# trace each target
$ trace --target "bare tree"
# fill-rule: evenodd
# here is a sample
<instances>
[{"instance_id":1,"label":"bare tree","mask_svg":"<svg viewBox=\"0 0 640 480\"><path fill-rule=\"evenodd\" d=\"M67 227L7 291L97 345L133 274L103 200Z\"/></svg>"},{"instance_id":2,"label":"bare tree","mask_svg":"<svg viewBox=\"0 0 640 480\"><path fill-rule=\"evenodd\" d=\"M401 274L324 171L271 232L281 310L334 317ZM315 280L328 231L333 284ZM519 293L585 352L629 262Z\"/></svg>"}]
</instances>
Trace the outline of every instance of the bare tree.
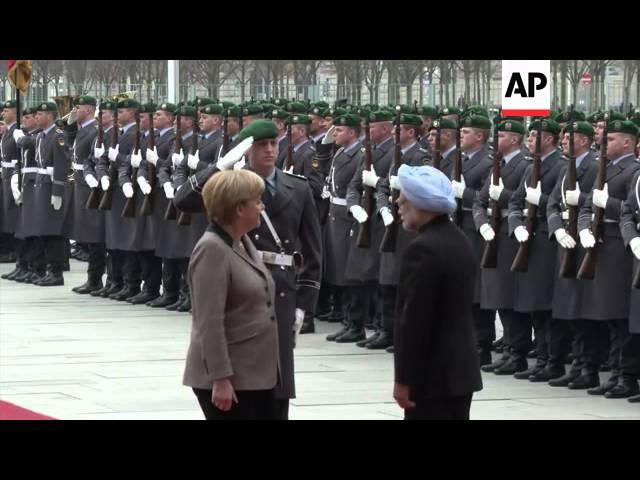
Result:
<instances>
[{"instance_id":1,"label":"bare tree","mask_svg":"<svg viewBox=\"0 0 640 480\"><path fill-rule=\"evenodd\" d=\"M416 78L419 77L423 70L424 65L422 61L412 60L396 60L396 62L399 82L404 85L406 90L406 103L411 105L412 99L412 86Z\"/></svg>"},{"instance_id":2,"label":"bare tree","mask_svg":"<svg viewBox=\"0 0 640 480\"><path fill-rule=\"evenodd\" d=\"M364 61L360 60L354 60L349 62L346 71L346 76L348 83L348 88L346 93L351 103L359 104L361 101L362 86L364 79Z\"/></svg>"},{"instance_id":3,"label":"bare tree","mask_svg":"<svg viewBox=\"0 0 640 480\"><path fill-rule=\"evenodd\" d=\"M245 102L246 85L247 77L252 69L254 61L252 60L235 60L232 62L233 74L239 83L240 91L240 102Z\"/></svg>"},{"instance_id":4,"label":"bare tree","mask_svg":"<svg viewBox=\"0 0 640 480\"><path fill-rule=\"evenodd\" d=\"M48 96L48 91L49 83L54 82L55 96L59 96L59 84L63 74L63 60L33 60L33 72L32 76L34 80L42 86L46 96Z\"/></svg>"},{"instance_id":5,"label":"bare tree","mask_svg":"<svg viewBox=\"0 0 640 480\"><path fill-rule=\"evenodd\" d=\"M123 67L121 62L116 60L91 60L88 67L90 77L97 82L99 86L98 95L108 97L117 92L112 92L112 86L122 75Z\"/></svg>"},{"instance_id":6,"label":"bare tree","mask_svg":"<svg viewBox=\"0 0 640 480\"><path fill-rule=\"evenodd\" d=\"M572 88L572 104L576 106L577 100L577 89L580 82L587 68L587 62L580 60L572 60L567 62L567 70L566 77L570 84ZM562 105L566 106L566 102Z\"/></svg>"},{"instance_id":7,"label":"bare tree","mask_svg":"<svg viewBox=\"0 0 640 480\"><path fill-rule=\"evenodd\" d=\"M477 68L475 60L458 60L456 63L458 67L462 72L464 80L464 98L465 102L468 102L471 95L470 91L471 85L471 78L476 68Z\"/></svg>"},{"instance_id":8,"label":"bare tree","mask_svg":"<svg viewBox=\"0 0 640 480\"><path fill-rule=\"evenodd\" d=\"M233 71L232 69L226 69L224 68L230 66L231 61L227 60L194 60L194 74L197 82L206 86L209 98L218 98L220 95L220 85L226 81Z\"/></svg>"},{"instance_id":9,"label":"bare tree","mask_svg":"<svg viewBox=\"0 0 640 480\"><path fill-rule=\"evenodd\" d=\"M379 104L379 85L386 68L385 62L382 60L367 60L363 62L363 73L365 85L369 91L369 95L370 103Z\"/></svg>"},{"instance_id":10,"label":"bare tree","mask_svg":"<svg viewBox=\"0 0 640 480\"><path fill-rule=\"evenodd\" d=\"M90 60L64 60L64 71L67 82L68 85L73 86L73 94L71 88L68 89L69 94L76 95L84 95L91 86L92 80L89 74ZM89 85L85 85L87 80L89 80Z\"/></svg>"}]
</instances>

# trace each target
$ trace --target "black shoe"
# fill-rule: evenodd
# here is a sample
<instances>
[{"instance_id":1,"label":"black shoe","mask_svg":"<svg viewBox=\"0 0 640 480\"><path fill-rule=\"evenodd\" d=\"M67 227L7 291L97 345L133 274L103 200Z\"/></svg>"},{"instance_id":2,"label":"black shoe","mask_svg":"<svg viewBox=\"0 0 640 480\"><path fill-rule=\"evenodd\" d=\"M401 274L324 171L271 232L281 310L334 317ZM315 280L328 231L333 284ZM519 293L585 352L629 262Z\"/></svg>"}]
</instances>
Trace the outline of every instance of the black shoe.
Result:
<instances>
[{"instance_id":1,"label":"black shoe","mask_svg":"<svg viewBox=\"0 0 640 480\"><path fill-rule=\"evenodd\" d=\"M174 303L167 306L166 309L166 310L171 311L177 311L178 307L183 303L184 299L181 297L179 297Z\"/></svg>"},{"instance_id":2,"label":"black shoe","mask_svg":"<svg viewBox=\"0 0 640 480\"><path fill-rule=\"evenodd\" d=\"M46 278L46 274L43 273L41 274L34 272L31 277L31 281L30 283L34 285L38 285L39 283L40 282Z\"/></svg>"},{"instance_id":3,"label":"black shoe","mask_svg":"<svg viewBox=\"0 0 640 480\"><path fill-rule=\"evenodd\" d=\"M492 372L506 364L509 358L509 357L502 356L491 364L481 366L481 370L485 372Z\"/></svg>"},{"instance_id":4,"label":"black shoe","mask_svg":"<svg viewBox=\"0 0 640 480\"><path fill-rule=\"evenodd\" d=\"M502 337L501 338L492 343L491 350L492 350L498 353L502 353L504 348L504 341Z\"/></svg>"},{"instance_id":5,"label":"black shoe","mask_svg":"<svg viewBox=\"0 0 640 480\"><path fill-rule=\"evenodd\" d=\"M628 398L638 394L640 391L638 384L636 380L626 379L621 378L617 384L610 390L606 392L604 396L608 399L615 399Z\"/></svg>"},{"instance_id":6,"label":"black shoe","mask_svg":"<svg viewBox=\"0 0 640 480\"><path fill-rule=\"evenodd\" d=\"M32 283L35 285L40 286L41 283L49 280L50 276L50 273L46 273L46 274L40 276L40 278L36 281Z\"/></svg>"},{"instance_id":7,"label":"black shoe","mask_svg":"<svg viewBox=\"0 0 640 480\"><path fill-rule=\"evenodd\" d=\"M381 331L377 331L365 339L360 341L356 343L356 346L363 348L369 343L375 340L382 332Z\"/></svg>"},{"instance_id":8,"label":"black shoe","mask_svg":"<svg viewBox=\"0 0 640 480\"><path fill-rule=\"evenodd\" d=\"M389 347L384 350L388 353L394 353L395 349L394 351L394 347L393 345Z\"/></svg>"},{"instance_id":9,"label":"black shoe","mask_svg":"<svg viewBox=\"0 0 640 480\"><path fill-rule=\"evenodd\" d=\"M64 281L62 273L53 274L53 273L46 278L38 283L38 285L43 287L50 286L60 286L64 285Z\"/></svg>"},{"instance_id":10,"label":"black shoe","mask_svg":"<svg viewBox=\"0 0 640 480\"><path fill-rule=\"evenodd\" d=\"M558 378L564 376L565 372L564 370L549 370L545 368L539 369L536 373L532 375L528 378L530 382L548 382L552 379Z\"/></svg>"},{"instance_id":11,"label":"black shoe","mask_svg":"<svg viewBox=\"0 0 640 480\"><path fill-rule=\"evenodd\" d=\"M16 266L12 271L8 273L1 276L0 277L0 278L8 280L12 280L16 277L15 276L19 274L21 270L20 268Z\"/></svg>"},{"instance_id":12,"label":"black shoe","mask_svg":"<svg viewBox=\"0 0 640 480\"><path fill-rule=\"evenodd\" d=\"M363 328L357 329L359 328L354 328L347 331L347 332L340 336L335 339L336 343L354 343L361 340L365 339L366 337L365 333Z\"/></svg>"},{"instance_id":13,"label":"black shoe","mask_svg":"<svg viewBox=\"0 0 640 480\"><path fill-rule=\"evenodd\" d=\"M326 338L327 341L336 341L337 338L342 335L348 332L349 331L348 327L344 326L339 331L333 334L328 335Z\"/></svg>"},{"instance_id":14,"label":"black shoe","mask_svg":"<svg viewBox=\"0 0 640 480\"><path fill-rule=\"evenodd\" d=\"M381 349L385 349L393 345L393 339L391 335L385 332L381 332L375 339L367 343L365 346L368 349L376 350Z\"/></svg>"},{"instance_id":15,"label":"black shoe","mask_svg":"<svg viewBox=\"0 0 640 480\"><path fill-rule=\"evenodd\" d=\"M33 272L30 272L29 270L25 276L23 282L23 283L27 284L31 284L33 281L35 275L37 275Z\"/></svg>"},{"instance_id":16,"label":"black shoe","mask_svg":"<svg viewBox=\"0 0 640 480\"><path fill-rule=\"evenodd\" d=\"M140 292L139 288L133 288L126 286L119 292L108 297L112 299L118 301L124 301L128 298L132 297L136 295Z\"/></svg>"},{"instance_id":17,"label":"black shoe","mask_svg":"<svg viewBox=\"0 0 640 480\"><path fill-rule=\"evenodd\" d=\"M83 289L87 287L91 284L90 280L87 280L85 283L80 286L79 286L72 288L72 291L76 293L79 291L77 290Z\"/></svg>"},{"instance_id":18,"label":"black shoe","mask_svg":"<svg viewBox=\"0 0 640 480\"><path fill-rule=\"evenodd\" d=\"M307 319L309 320L304 320L301 328L299 334L304 334L315 333L315 325L313 319Z\"/></svg>"},{"instance_id":19,"label":"black shoe","mask_svg":"<svg viewBox=\"0 0 640 480\"><path fill-rule=\"evenodd\" d=\"M481 349L480 349L478 353L479 353L480 366L490 365L492 362L491 350Z\"/></svg>"},{"instance_id":20,"label":"black shoe","mask_svg":"<svg viewBox=\"0 0 640 480\"><path fill-rule=\"evenodd\" d=\"M570 383L579 378L580 376L580 372L571 371L563 375L553 378L548 381L549 385L555 387L568 387Z\"/></svg>"},{"instance_id":21,"label":"black shoe","mask_svg":"<svg viewBox=\"0 0 640 480\"><path fill-rule=\"evenodd\" d=\"M640 395L635 395L633 396L628 398L627 401L631 403L640 403Z\"/></svg>"},{"instance_id":22,"label":"black shoe","mask_svg":"<svg viewBox=\"0 0 640 480\"><path fill-rule=\"evenodd\" d=\"M591 389L599 386L600 384L598 375L581 375L575 379L568 384L568 388L571 390L582 390Z\"/></svg>"},{"instance_id":23,"label":"black shoe","mask_svg":"<svg viewBox=\"0 0 640 480\"><path fill-rule=\"evenodd\" d=\"M609 391L613 389L617 384L617 378L612 379L610 378L607 382L598 386L594 388L587 390L587 393L591 395L605 395Z\"/></svg>"},{"instance_id":24,"label":"black shoe","mask_svg":"<svg viewBox=\"0 0 640 480\"><path fill-rule=\"evenodd\" d=\"M522 358L517 360L510 358L505 364L500 367L493 370L493 373L497 375L513 375L518 372L522 372L527 370L528 365L526 359Z\"/></svg>"},{"instance_id":25,"label":"black shoe","mask_svg":"<svg viewBox=\"0 0 640 480\"><path fill-rule=\"evenodd\" d=\"M98 290L91 292L90 295L94 297L104 297L107 292L111 289L112 284L108 282L109 283L106 283L104 287Z\"/></svg>"},{"instance_id":26,"label":"black shoe","mask_svg":"<svg viewBox=\"0 0 640 480\"><path fill-rule=\"evenodd\" d=\"M320 321L326 321L331 315L332 311L330 309L325 311L317 313L314 317Z\"/></svg>"},{"instance_id":27,"label":"black shoe","mask_svg":"<svg viewBox=\"0 0 640 480\"><path fill-rule=\"evenodd\" d=\"M537 374L541 369L538 367L534 365L534 366L522 371L516 372L514 374L514 378L522 380L525 380L532 376Z\"/></svg>"},{"instance_id":28,"label":"black shoe","mask_svg":"<svg viewBox=\"0 0 640 480\"><path fill-rule=\"evenodd\" d=\"M152 292L142 291L136 295L125 300L130 303L135 305L140 304L145 304L154 300L159 297L159 292Z\"/></svg>"},{"instance_id":29,"label":"black shoe","mask_svg":"<svg viewBox=\"0 0 640 480\"><path fill-rule=\"evenodd\" d=\"M79 286L75 293L81 294L83 295L93 293L91 292L97 291L103 288L103 285L101 280L100 280L96 282L88 282L87 281L88 285L86 284L80 287Z\"/></svg>"},{"instance_id":30,"label":"black shoe","mask_svg":"<svg viewBox=\"0 0 640 480\"><path fill-rule=\"evenodd\" d=\"M174 304L178 300L178 296L168 296L162 295L153 300L145 304L148 306L154 308L166 307L166 306Z\"/></svg>"},{"instance_id":31,"label":"black shoe","mask_svg":"<svg viewBox=\"0 0 640 480\"><path fill-rule=\"evenodd\" d=\"M527 358L535 359L537 356L536 350L534 349L527 353Z\"/></svg>"},{"instance_id":32,"label":"black shoe","mask_svg":"<svg viewBox=\"0 0 640 480\"><path fill-rule=\"evenodd\" d=\"M14 277L14 281L21 283L26 283L26 278L30 278L31 274L32 273L27 270L22 270L19 274Z\"/></svg>"},{"instance_id":33,"label":"black shoe","mask_svg":"<svg viewBox=\"0 0 640 480\"><path fill-rule=\"evenodd\" d=\"M191 305L189 297L188 297L177 307L176 311L181 312L189 312L191 309Z\"/></svg>"}]
</instances>

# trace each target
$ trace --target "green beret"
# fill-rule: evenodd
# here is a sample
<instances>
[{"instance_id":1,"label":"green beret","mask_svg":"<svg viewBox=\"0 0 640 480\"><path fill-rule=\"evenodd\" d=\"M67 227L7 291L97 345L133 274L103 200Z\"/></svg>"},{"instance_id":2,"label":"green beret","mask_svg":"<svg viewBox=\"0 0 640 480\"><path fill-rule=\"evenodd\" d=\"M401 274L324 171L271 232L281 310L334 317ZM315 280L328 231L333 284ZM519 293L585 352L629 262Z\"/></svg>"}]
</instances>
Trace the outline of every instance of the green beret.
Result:
<instances>
[{"instance_id":1,"label":"green beret","mask_svg":"<svg viewBox=\"0 0 640 480\"><path fill-rule=\"evenodd\" d=\"M445 107L445 108L441 110L440 114L443 115L459 115L461 114L461 110L459 108L455 107Z\"/></svg>"},{"instance_id":2,"label":"green beret","mask_svg":"<svg viewBox=\"0 0 640 480\"><path fill-rule=\"evenodd\" d=\"M260 119L252 122L241 130L239 136L241 141L249 137L253 137L254 141L258 141L263 139L274 138L278 137L278 129L272 121L264 119Z\"/></svg>"},{"instance_id":3,"label":"green beret","mask_svg":"<svg viewBox=\"0 0 640 480\"><path fill-rule=\"evenodd\" d=\"M90 96L86 96L82 95L75 98L73 102L73 105L87 105L96 106L97 103L95 98Z\"/></svg>"},{"instance_id":4,"label":"green beret","mask_svg":"<svg viewBox=\"0 0 640 480\"><path fill-rule=\"evenodd\" d=\"M328 109L330 105L325 101L317 101L314 106L318 107L322 109Z\"/></svg>"},{"instance_id":5,"label":"green beret","mask_svg":"<svg viewBox=\"0 0 640 480\"><path fill-rule=\"evenodd\" d=\"M422 124L422 120L419 115L407 113L402 113L399 118L399 123L402 125L406 125L421 126Z\"/></svg>"},{"instance_id":6,"label":"green beret","mask_svg":"<svg viewBox=\"0 0 640 480\"><path fill-rule=\"evenodd\" d=\"M291 113L306 113L308 109L306 105L304 103L300 102L292 102L287 105L287 111Z\"/></svg>"},{"instance_id":7,"label":"green beret","mask_svg":"<svg viewBox=\"0 0 640 480\"><path fill-rule=\"evenodd\" d=\"M236 105L232 102L228 101L224 101L220 102L224 109L227 109L232 108Z\"/></svg>"},{"instance_id":8,"label":"green beret","mask_svg":"<svg viewBox=\"0 0 640 480\"><path fill-rule=\"evenodd\" d=\"M110 110L112 111L117 109L117 105L115 101L108 100L101 103L99 108L101 109L99 110Z\"/></svg>"},{"instance_id":9,"label":"green beret","mask_svg":"<svg viewBox=\"0 0 640 480\"><path fill-rule=\"evenodd\" d=\"M537 131L540 127L543 132L554 134L560 134L560 127L556 121L549 118L546 119L538 120L533 121L529 126L529 132L535 130Z\"/></svg>"},{"instance_id":10,"label":"green beret","mask_svg":"<svg viewBox=\"0 0 640 480\"><path fill-rule=\"evenodd\" d=\"M572 119L569 111L565 112L561 112L553 118L556 122L561 123L567 123L571 121L584 121L586 117L584 113L579 111L573 111Z\"/></svg>"},{"instance_id":11,"label":"green beret","mask_svg":"<svg viewBox=\"0 0 640 480\"><path fill-rule=\"evenodd\" d=\"M23 115L31 115L36 113L37 111L38 110L34 107L27 107L29 108L25 108L23 112Z\"/></svg>"},{"instance_id":12,"label":"green beret","mask_svg":"<svg viewBox=\"0 0 640 480\"><path fill-rule=\"evenodd\" d=\"M35 107L37 111L48 112L56 112L58 111L56 103L52 102L45 102Z\"/></svg>"},{"instance_id":13,"label":"green beret","mask_svg":"<svg viewBox=\"0 0 640 480\"><path fill-rule=\"evenodd\" d=\"M134 99L123 99L118 102L117 107L120 108L129 108L136 109L140 108L140 104Z\"/></svg>"},{"instance_id":14,"label":"green beret","mask_svg":"<svg viewBox=\"0 0 640 480\"><path fill-rule=\"evenodd\" d=\"M498 131L508 132L515 133L523 135L525 134L525 126L520 122L513 120L508 119L502 121L498 126Z\"/></svg>"},{"instance_id":15,"label":"green beret","mask_svg":"<svg viewBox=\"0 0 640 480\"><path fill-rule=\"evenodd\" d=\"M488 118L489 118L489 114L488 110L484 107L480 105L475 105L470 107L463 111L461 115L462 117L466 117L471 115L478 116L482 116Z\"/></svg>"},{"instance_id":16,"label":"green beret","mask_svg":"<svg viewBox=\"0 0 640 480\"><path fill-rule=\"evenodd\" d=\"M394 119L394 113L384 110L379 110L371 113L369 117L369 123L384 122L392 122Z\"/></svg>"},{"instance_id":17,"label":"green beret","mask_svg":"<svg viewBox=\"0 0 640 480\"><path fill-rule=\"evenodd\" d=\"M205 114L212 115L222 115L224 111L223 105L214 103L209 103L211 104L206 104L200 111Z\"/></svg>"},{"instance_id":18,"label":"green beret","mask_svg":"<svg viewBox=\"0 0 640 480\"><path fill-rule=\"evenodd\" d=\"M419 115L424 116L430 117L434 118L438 116L437 110L434 107L430 106L424 105L420 107L419 106L418 111Z\"/></svg>"},{"instance_id":19,"label":"green beret","mask_svg":"<svg viewBox=\"0 0 640 480\"><path fill-rule=\"evenodd\" d=\"M400 107L400 112L404 114L415 114L415 110L413 106L403 104L396 106L395 108L396 112L398 106Z\"/></svg>"},{"instance_id":20,"label":"green beret","mask_svg":"<svg viewBox=\"0 0 640 480\"><path fill-rule=\"evenodd\" d=\"M630 120L640 127L640 110L637 109L630 115L629 120Z\"/></svg>"},{"instance_id":21,"label":"green beret","mask_svg":"<svg viewBox=\"0 0 640 480\"><path fill-rule=\"evenodd\" d=\"M334 108L330 108L326 113L325 111L325 116L330 116L334 118L347 114L346 110L340 107L336 107Z\"/></svg>"},{"instance_id":22,"label":"green beret","mask_svg":"<svg viewBox=\"0 0 640 480\"><path fill-rule=\"evenodd\" d=\"M367 107L363 107L365 106L361 107L357 110L357 114L362 118L365 118L370 116L371 110Z\"/></svg>"},{"instance_id":23,"label":"green beret","mask_svg":"<svg viewBox=\"0 0 640 480\"><path fill-rule=\"evenodd\" d=\"M608 133L622 133L632 135L638 137L638 128L634 122L624 119L626 120L616 120L609 122L608 127Z\"/></svg>"},{"instance_id":24,"label":"green beret","mask_svg":"<svg viewBox=\"0 0 640 480\"><path fill-rule=\"evenodd\" d=\"M599 110L597 111L592 113L588 115L587 114L586 121L587 121L591 123L597 123L597 119L601 112Z\"/></svg>"},{"instance_id":25,"label":"green beret","mask_svg":"<svg viewBox=\"0 0 640 480\"><path fill-rule=\"evenodd\" d=\"M307 125L311 124L311 119L308 115L304 114L292 114L290 118L291 124L294 125Z\"/></svg>"},{"instance_id":26,"label":"green beret","mask_svg":"<svg viewBox=\"0 0 640 480\"><path fill-rule=\"evenodd\" d=\"M203 107L208 105L218 103L213 100L209 98L204 97L200 97L197 99L197 103L198 107Z\"/></svg>"},{"instance_id":27,"label":"green beret","mask_svg":"<svg viewBox=\"0 0 640 480\"><path fill-rule=\"evenodd\" d=\"M143 108L144 108L146 113L154 113L157 109L157 104L153 102L149 102L145 104L144 103Z\"/></svg>"},{"instance_id":28,"label":"green beret","mask_svg":"<svg viewBox=\"0 0 640 480\"><path fill-rule=\"evenodd\" d=\"M450 129L454 130L457 128L456 124L453 120L449 119L436 119L432 124L429 130L436 129L439 124L441 129Z\"/></svg>"},{"instance_id":29,"label":"green beret","mask_svg":"<svg viewBox=\"0 0 640 480\"><path fill-rule=\"evenodd\" d=\"M5 108L17 108L17 104L15 100L8 100L4 102L3 103L2 107Z\"/></svg>"},{"instance_id":30,"label":"green beret","mask_svg":"<svg viewBox=\"0 0 640 480\"><path fill-rule=\"evenodd\" d=\"M175 115L178 108L175 104L166 102L162 103L163 104L158 105L157 110L162 111Z\"/></svg>"},{"instance_id":31,"label":"green beret","mask_svg":"<svg viewBox=\"0 0 640 480\"><path fill-rule=\"evenodd\" d=\"M255 104L250 104L243 108L243 115L253 115L262 114L263 110L262 106L254 103Z\"/></svg>"},{"instance_id":32,"label":"green beret","mask_svg":"<svg viewBox=\"0 0 640 480\"><path fill-rule=\"evenodd\" d=\"M288 120L289 116L289 113L283 109L279 109L275 108L271 113L271 118L274 118L279 119L284 121Z\"/></svg>"},{"instance_id":33,"label":"green beret","mask_svg":"<svg viewBox=\"0 0 640 480\"><path fill-rule=\"evenodd\" d=\"M268 114L270 115L273 110L276 109L276 106L270 103L266 102L262 104L263 113Z\"/></svg>"},{"instance_id":34,"label":"green beret","mask_svg":"<svg viewBox=\"0 0 640 480\"><path fill-rule=\"evenodd\" d=\"M463 118L461 123L462 127L466 127L482 129L487 130L491 129L491 124L490 119L483 115L476 115L472 114Z\"/></svg>"},{"instance_id":35,"label":"green beret","mask_svg":"<svg viewBox=\"0 0 640 480\"><path fill-rule=\"evenodd\" d=\"M583 121L575 121L567 124L564 130L565 133L579 133L590 137L594 137L594 130L592 126L589 122Z\"/></svg>"},{"instance_id":36,"label":"green beret","mask_svg":"<svg viewBox=\"0 0 640 480\"><path fill-rule=\"evenodd\" d=\"M324 117L326 113L326 109L320 106L315 105L307 113L311 115L315 115L319 116Z\"/></svg>"},{"instance_id":37,"label":"green beret","mask_svg":"<svg viewBox=\"0 0 640 480\"><path fill-rule=\"evenodd\" d=\"M355 127L360 126L360 122L361 120L359 116L347 113L339 116L334 120L334 125L342 126Z\"/></svg>"},{"instance_id":38,"label":"green beret","mask_svg":"<svg viewBox=\"0 0 640 480\"><path fill-rule=\"evenodd\" d=\"M277 107L286 109L288 102L288 100L286 99L278 98L280 99L276 99L275 102L273 102Z\"/></svg>"},{"instance_id":39,"label":"green beret","mask_svg":"<svg viewBox=\"0 0 640 480\"><path fill-rule=\"evenodd\" d=\"M238 106L232 106L227 109L228 115L228 117L235 118L240 118L241 116L241 108Z\"/></svg>"},{"instance_id":40,"label":"green beret","mask_svg":"<svg viewBox=\"0 0 640 480\"><path fill-rule=\"evenodd\" d=\"M192 119L197 119L197 115L198 115L195 107L187 105L185 105L180 107L176 113L182 116L189 117L194 118Z\"/></svg>"},{"instance_id":41,"label":"green beret","mask_svg":"<svg viewBox=\"0 0 640 480\"><path fill-rule=\"evenodd\" d=\"M604 121L604 114L607 113L609 114L608 121L610 122L614 120L626 120L626 117L620 112L613 111L610 111L606 112L600 112L600 113L596 118L596 122Z\"/></svg>"}]
</instances>

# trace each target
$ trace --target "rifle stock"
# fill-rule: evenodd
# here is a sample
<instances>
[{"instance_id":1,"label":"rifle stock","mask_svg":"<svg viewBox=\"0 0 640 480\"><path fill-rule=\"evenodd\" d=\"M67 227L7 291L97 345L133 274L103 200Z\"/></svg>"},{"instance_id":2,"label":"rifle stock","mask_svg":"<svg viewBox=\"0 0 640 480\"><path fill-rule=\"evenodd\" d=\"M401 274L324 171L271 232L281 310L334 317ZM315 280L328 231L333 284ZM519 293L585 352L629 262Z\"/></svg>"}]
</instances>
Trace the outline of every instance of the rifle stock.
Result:
<instances>
[{"instance_id":1,"label":"rifle stock","mask_svg":"<svg viewBox=\"0 0 640 480\"><path fill-rule=\"evenodd\" d=\"M97 209L99 205L99 185L98 187L92 188L85 204L85 209ZM102 112L101 108L102 100L101 98L99 102L98 119L98 129L96 145L103 145L104 141L104 129L102 123Z\"/></svg>"},{"instance_id":2,"label":"rifle stock","mask_svg":"<svg viewBox=\"0 0 640 480\"><path fill-rule=\"evenodd\" d=\"M559 272L560 278L575 278L577 274L577 255L576 248L564 249ZM577 181L576 160L573 127L569 133L569 162L567 172L567 190L575 190ZM568 227L568 232L574 240L577 240L577 220L578 214L577 207L566 204L569 216ZM570 115L569 122L573 122L573 104L570 110ZM561 191L561 195L564 197L565 193Z\"/></svg>"},{"instance_id":3,"label":"rifle stock","mask_svg":"<svg viewBox=\"0 0 640 480\"><path fill-rule=\"evenodd\" d=\"M180 112L176 116L176 134L174 150L175 153L179 153L182 149L181 119ZM173 202L173 199L169 199L165 212L164 216L164 220L171 221L177 219L177 210ZM170 165L170 169L173 170L173 162L172 158L169 159Z\"/></svg>"},{"instance_id":4,"label":"rifle stock","mask_svg":"<svg viewBox=\"0 0 640 480\"><path fill-rule=\"evenodd\" d=\"M193 125L192 132L193 132L192 136L191 155L195 155L198 150L198 135L199 133L198 118L196 118ZM185 226L191 225L191 214L181 211L178 217L177 221L178 225ZM187 169L186 176L187 178L192 175L196 171L190 169L187 165ZM197 96L195 100L196 110L196 117L198 117L198 112L197 107L198 101Z\"/></svg>"},{"instance_id":5,"label":"rifle stock","mask_svg":"<svg viewBox=\"0 0 640 480\"><path fill-rule=\"evenodd\" d=\"M150 193L144 196L140 214L146 216L151 215L153 210L153 195L156 182L156 167L149 162L147 166L148 170L148 176L147 180L151 188ZM153 125L153 113L149 112L149 135L148 148L152 151L155 147L155 131Z\"/></svg>"},{"instance_id":6,"label":"rifle stock","mask_svg":"<svg viewBox=\"0 0 640 480\"><path fill-rule=\"evenodd\" d=\"M364 188L364 209L367 213L368 217L366 222L359 224L359 229L356 244L358 248L370 248L371 244L371 233L375 203L375 189L366 185ZM371 145L369 119L367 114L364 122L365 140L364 144L365 150L365 158L364 167L366 170L370 170L373 163Z\"/></svg>"},{"instance_id":7,"label":"rifle stock","mask_svg":"<svg viewBox=\"0 0 640 480\"><path fill-rule=\"evenodd\" d=\"M379 249L380 252L395 252L399 218L397 200L400 192L390 187L391 193L391 209L394 220L391 224L386 227ZM402 162L401 156L400 133L400 106L396 106L397 113L396 117L395 134L395 142L393 168L390 172L393 171L397 174Z\"/></svg>"},{"instance_id":8,"label":"rifle stock","mask_svg":"<svg viewBox=\"0 0 640 480\"><path fill-rule=\"evenodd\" d=\"M108 189L104 193L98 208L104 211L112 210L113 194L117 180L118 174L115 163L108 160L109 164L109 178L110 184ZM118 120L118 112L117 107L114 110L114 117L112 139L112 146L114 149L118 142L118 135L119 131Z\"/></svg>"},{"instance_id":9,"label":"rifle stock","mask_svg":"<svg viewBox=\"0 0 640 480\"><path fill-rule=\"evenodd\" d=\"M135 218L136 215L135 206L137 199L137 195L139 188L136 188L137 184L135 180L137 176L138 168L134 168L131 175L133 192L132 197L127 199L121 215L122 218ZM139 152L140 148L140 118L137 110L135 113L135 142L133 152Z\"/></svg>"},{"instance_id":10,"label":"rifle stock","mask_svg":"<svg viewBox=\"0 0 640 480\"><path fill-rule=\"evenodd\" d=\"M489 204L492 210L491 215L490 222L495 234L494 240L485 243L483 254L481 260L481 268L497 268L498 238L498 232L500 228L501 218L499 203L491 199ZM493 165L491 181L493 185L498 186L501 175L501 169L502 153L498 151L497 147L498 141L498 132L497 125L495 125L494 136L494 143L495 147L493 161Z\"/></svg>"}]
</instances>

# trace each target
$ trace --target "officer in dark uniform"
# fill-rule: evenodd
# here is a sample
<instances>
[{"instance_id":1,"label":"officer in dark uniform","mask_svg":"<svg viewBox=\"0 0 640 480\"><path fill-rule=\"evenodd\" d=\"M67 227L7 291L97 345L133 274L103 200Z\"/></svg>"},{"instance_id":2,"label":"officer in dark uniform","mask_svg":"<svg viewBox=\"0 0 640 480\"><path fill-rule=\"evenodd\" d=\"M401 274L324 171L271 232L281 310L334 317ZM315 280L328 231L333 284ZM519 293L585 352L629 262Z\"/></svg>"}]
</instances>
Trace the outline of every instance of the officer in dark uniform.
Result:
<instances>
[{"instance_id":1,"label":"officer in dark uniform","mask_svg":"<svg viewBox=\"0 0 640 480\"><path fill-rule=\"evenodd\" d=\"M2 114L5 124L5 132L0 142L0 155L2 184L1 188L2 198L0 201L1 212L0 219L0 233L10 247L14 257L18 261L23 248L20 240L16 240L14 237L18 212L18 206L15 201L13 192L17 190L17 186L12 189L11 181L18 159L19 152L17 148L13 133L19 127L16 122L16 100L9 100L2 103L3 109ZM8 276L11 279L21 272L17 264L15 268Z\"/></svg>"}]
</instances>

